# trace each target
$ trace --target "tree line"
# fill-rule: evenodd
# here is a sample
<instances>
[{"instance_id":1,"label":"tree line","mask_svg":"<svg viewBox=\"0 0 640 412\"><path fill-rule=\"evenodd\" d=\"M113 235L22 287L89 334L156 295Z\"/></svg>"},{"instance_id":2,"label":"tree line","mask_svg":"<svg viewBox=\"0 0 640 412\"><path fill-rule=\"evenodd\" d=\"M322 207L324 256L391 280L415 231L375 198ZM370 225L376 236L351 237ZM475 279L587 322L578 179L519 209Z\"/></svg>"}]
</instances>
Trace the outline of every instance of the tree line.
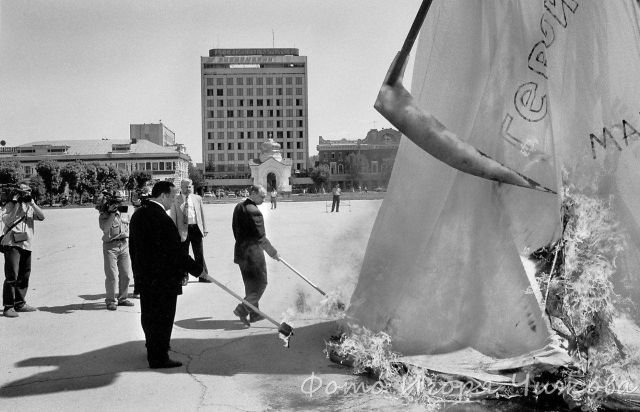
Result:
<instances>
[{"instance_id":1,"label":"tree line","mask_svg":"<svg viewBox=\"0 0 640 412\"><path fill-rule=\"evenodd\" d=\"M24 182L31 187L34 198L41 202L46 202L50 204L63 198L67 201L74 203L82 203L93 200L94 196L105 190L140 190L152 179L152 175L145 171L137 171L131 172L113 167L96 163L86 163L80 160L62 163L52 160L41 160L35 166L36 175L24 176L24 170L18 160L2 160L0 164L0 184L9 185Z\"/></svg>"}]
</instances>

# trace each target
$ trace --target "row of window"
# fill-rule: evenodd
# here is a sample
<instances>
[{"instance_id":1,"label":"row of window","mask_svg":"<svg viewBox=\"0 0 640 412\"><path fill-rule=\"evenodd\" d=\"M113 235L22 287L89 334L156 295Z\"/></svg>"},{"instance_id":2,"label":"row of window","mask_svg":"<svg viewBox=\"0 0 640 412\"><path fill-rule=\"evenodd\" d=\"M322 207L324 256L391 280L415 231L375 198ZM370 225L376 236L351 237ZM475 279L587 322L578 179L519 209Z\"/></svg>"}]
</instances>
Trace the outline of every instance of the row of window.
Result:
<instances>
[{"instance_id":1,"label":"row of window","mask_svg":"<svg viewBox=\"0 0 640 412\"><path fill-rule=\"evenodd\" d=\"M266 106L282 107L284 102L285 106L293 107L294 105L299 107L303 105L305 99L299 98L294 99L292 98L287 98L285 99L212 99L208 99L206 103L207 107L230 107L251 107L255 106L260 107Z\"/></svg>"},{"instance_id":2,"label":"row of window","mask_svg":"<svg viewBox=\"0 0 640 412\"><path fill-rule=\"evenodd\" d=\"M153 162L124 162L106 163L105 166L112 166L118 169L132 171L176 171L176 162L170 161L155 161ZM24 170L26 175L31 175L35 173L35 168L31 166L24 166Z\"/></svg>"},{"instance_id":3,"label":"row of window","mask_svg":"<svg viewBox=\"0 0 640 412\"><path fill-rule=\"evenodd\" d=\"M245 163L232 163L228 164L224 163L220 164L214 164L211 158L206 166L205 172L250 172L250 167ZM303 163L296 162L295 165L297 170L304 170ZM234 176L237 177L248 178L251 174L248 174L244 176Z\"/></svg>"},{"instance_id":4,"label":"row of window","mask_svg":"<svg viewBox=\"0 0 640 412\"><path fill-rule=\"evenodd\" d=\"M290 87L284 88L275 88L269 87L267 88L227 88L207 89L207 96L215 96L219 97L228 96L230 97L235 96L274 96L272 95L281 96L285 95L288 96L294 96L292 95L300 96L304 95L303 87L298 87L294 88Z\"/></svg>"},{"instance_id":5,"label":"row of window","mask_svg":"<svg viewBox=\"0 0 640 412\"><path fill-rule=\"evenodd\" d=\"M292 128L304 128L304 120L294 120L290 119L285 121L281 120L266 120L266 124L264 120L257 120L255 128L261 128L265 127L270 128L285 128L283 127ZM225 121L219 120L217 121L207 121L207 129L224 129L225 127L228 129L245 129L245 122L240 120L238 121L229 120ZM252 121L247 121L246 128L254 128Z\"/></svg>"},{"instance_id":6,"label":"row of window","mask_svg":"<svg viewBox=\"0 0 640 412\"><path fill-rule=\"evenodd\" d=\"M253 150L258 145L253 142L249 142L245 144L241 142L234 143L229 141L226 146L228 150ZM208 150L224 150L226 144L222 143L209 143L207 146ZM296 142L296 149L304 149L303 142ZM286 142L286 149L293 149L293 142Z\"/></svg>"},{"instance_id":7,"label":"row of window","mask_svg":"<svg viewBox=\"0 0 640 412\"><path fill-rule=\"evenodd\" d=\"M246 117L250 118L255 117L282 117L283 111L279 109L274 110L272 109L265 110L259 109L261 110L214 110L207 110L207 118L230 118L237 117L241 118ZM304 112L301 108L294 111L293 109L288 109L283 113L288 117L304 117Z\"/></svg>"},{"instance_id":8,"label":"row of window","mask_svg":"<svg viewBox=\"0 0 640 412\"><path fill-rule=\"evenodd\" d=\"M254 139L261 140L265 139L265 135L268 138L284 139L285 137L290 140L294 138L294 131L289 130L285 131L267 132L261 130L259 131L238 131L237 134L233 131L219 131L213 132L211 131L207 132L207 140L215 140L234 139L237 137L239 139ZM300 139L304 138L304 131L296 131L295 136Z\"/></svg>"},{"instance_id":9,"label":"row of window","mask_svg":"<svg viewBox=\"0 0 640 412\"><path fill-rule=\"evenodd\" d=\"M221 153L213 154L209 153L208 156L208 161L213 163L216 158L218 162L229 161L241 161L259 158L260 154L256 153L254 157L251 157L248 153L245 160L245 153ZM295 152L296 160L304 160L304 152ZM285 157L292 160L293 153L289 152L285 152Z\"/></svg>"},{"instance_id":10,"label":"row of window","mask_svg":"<svg viewBox=\"0 0 640 412\"><path fill-rule=\"evenodd\" d=\"M290 77L292 76L282 77L234 77L226 76L217 78L207 77L206 80L207 86L213 86L215 80L215 85L219 86L224 85L265 85L294 85L304 85L304 77L302 76Z\"/></svg>"},{"instance_id":11,"label":"row of window","mask_svg":"<svg viewBox=\"0 0 640 412\"><path fill-rule=\"evenodd\" d=\"M330 174L342 174L346 173L350 173L350 167L346 167L342 164L338 164L335 162L330 162ZM364 164L360 165L360 172L367 173L378 173L381 171L379 165L377 161L372 161L370 165Z\"/></svg>"}]
</instances>

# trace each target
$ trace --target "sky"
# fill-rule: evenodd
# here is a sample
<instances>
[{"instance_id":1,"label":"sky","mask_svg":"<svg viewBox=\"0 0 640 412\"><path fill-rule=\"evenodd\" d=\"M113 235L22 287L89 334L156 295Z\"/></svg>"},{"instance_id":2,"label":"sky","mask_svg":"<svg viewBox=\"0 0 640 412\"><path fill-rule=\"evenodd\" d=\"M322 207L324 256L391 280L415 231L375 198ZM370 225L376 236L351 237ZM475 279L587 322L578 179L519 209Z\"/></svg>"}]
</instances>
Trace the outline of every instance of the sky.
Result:
<instances>
[{"instance_id":1,"label":"sky","mask_svg":"<svg viewBox=\"0 0 640 412\"><path fill-rule=\"evenodd\" d=\"M0 0L0 139L13 146L40 140L85 139L129 139L129 123L162 123L176 133L176 141L185 145L194 162L202 162L201 136L200 58L213 48L296 48L308 58L309 134L310 155L315 154L319 136L328 139L363 139L368 130L392 126L372 108L379 88L394 56L400 49L421 2L417 0L168 0L141 1L125 0Z\"/></svg>"}]
</instances>

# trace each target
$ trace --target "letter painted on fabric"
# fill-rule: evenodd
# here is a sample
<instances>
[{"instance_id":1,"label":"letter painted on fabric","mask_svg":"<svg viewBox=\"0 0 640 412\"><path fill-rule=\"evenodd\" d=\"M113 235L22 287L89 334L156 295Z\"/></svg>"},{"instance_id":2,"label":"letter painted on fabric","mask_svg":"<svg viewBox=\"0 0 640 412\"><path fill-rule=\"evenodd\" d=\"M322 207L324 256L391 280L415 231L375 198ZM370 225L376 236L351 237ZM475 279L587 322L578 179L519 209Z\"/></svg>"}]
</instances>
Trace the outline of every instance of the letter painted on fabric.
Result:
<instances>
[{"instance_id":1,"label":"letter painted on fabric","mask_svg":"<svg viewBox=\"0 0 640 412\"><path fill-rule=\"evenodd\" d=\"M530 122L536 122L541 120L545 117L547 110L547 98L546 94L539 98L536 93L538 90L538 84L534 82L528 82L519 87L514 96L514 106L521 117Z\"/></svg>"},{"instance_id":2,"label":"letter painted on fabric","mask_svg":"<svg viewBox=\"0 0 640 412\"><path fill-rule=\"evenodd\" d=\"M579 4L574 0L545 0L544 4L545 8L556 20L563 28L567 28L567 14L566 12L568 8L574 14Z\"/></svg>"}]
</instances>

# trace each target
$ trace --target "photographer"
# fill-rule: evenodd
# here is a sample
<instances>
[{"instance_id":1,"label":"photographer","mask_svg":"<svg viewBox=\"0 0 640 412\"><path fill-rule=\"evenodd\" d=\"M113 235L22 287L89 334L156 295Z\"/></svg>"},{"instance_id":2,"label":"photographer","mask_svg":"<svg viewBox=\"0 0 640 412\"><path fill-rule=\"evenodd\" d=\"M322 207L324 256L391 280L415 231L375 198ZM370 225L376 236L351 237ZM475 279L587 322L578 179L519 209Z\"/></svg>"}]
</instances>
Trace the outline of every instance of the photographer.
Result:
<instances>
[{"instance_id":1,"label":"photographer","mask_svg":"<svg viewBox=\"0 0 640 412\"><path fill-rule=\"evenodd\" d=\"M135 306L132 302L127 299L130 280L131 266L128 243L129 233L129 218L127 206L122 205L124 194L121 190L112 193L104 192L101 201L96 208L100 211L99 220L99 226L102 231L103 251L105 278L106 299L105 300L107 309L113 311L117 310L117 306ZM118 293L116 298L116 275L118 275Z\"/></svg>"},{"instance_id":2,"label":"photographer","mask_svg":"<svg viewBox=\"0 0 640 412\"><path fill-rule=\"evenodd\" d=\"M21 184L10 192L8 201L5 207L5 213L2 217L4 227L3 231L4 235L1 243L4 250L5 260L5 279L3 287L3 316L12 318L19 317L18 312L34 312L35 308L26 304L25 298L27 293L31 268L31 244L34 234L34 220L44 220L44 215L42 210L35 202L31 195L31 188L25 184Z\"/></svg>"}]
</instances>

